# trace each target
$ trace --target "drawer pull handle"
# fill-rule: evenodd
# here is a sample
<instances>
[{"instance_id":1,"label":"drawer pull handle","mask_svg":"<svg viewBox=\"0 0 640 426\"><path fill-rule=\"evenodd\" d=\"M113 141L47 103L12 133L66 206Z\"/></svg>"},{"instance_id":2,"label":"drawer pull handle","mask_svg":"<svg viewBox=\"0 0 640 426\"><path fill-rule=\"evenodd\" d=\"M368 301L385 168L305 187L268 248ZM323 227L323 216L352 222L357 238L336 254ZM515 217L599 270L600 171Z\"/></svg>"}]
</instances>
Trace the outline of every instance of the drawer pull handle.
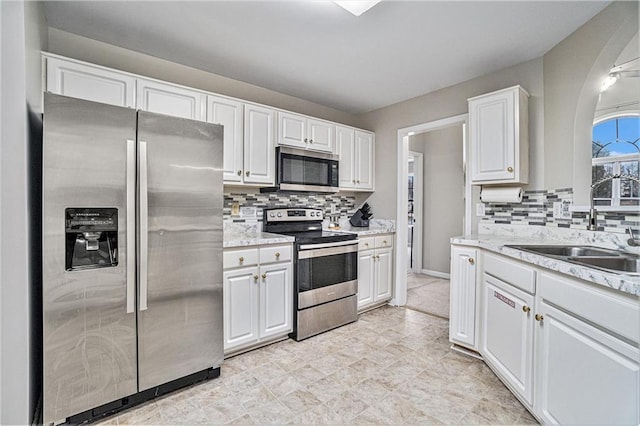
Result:
<instances>
[{"instance_id":1,"label":"drawer pull handle","mask_svg":"<svg viewBox=\"0 0 640 426\"><path fill-rule=\"evenodd\" d=\"M544 317L542 316L544 315L538 314L535 315L535 320L538 321L543 321Z\"/></svg>"},{"instance_id":2,"label":"drawer pull handle","mask_svg":"<svg viewBox=\"0 0 640 426\"><path fill-rule=\"evenodd\" d=\"M475 262L476 261L472 258L468 258L468 261L472 266Z\"/></svg>"},{"instance_id":3,"label":"drawer pull handle","mask_svg":"<svg viewBox=\"0 0 640 426\"><path fill-rule=\"evenodd\" d=\"M369 245L369 243L364 243L365 247L368 247Z\"/></svg>"},{"instance_id":4,"label":"drawer pull handle","mask_svg":"<svg viewBox=\"0 0 640 426\"><path fill-rule=\"evenodd\" d=\"M304 141L306 143L308 143L308 138L305 138Z\"/></svg>"},{"instance_id":5,"label":"drawer pull handle","mask_svg":"<svg viewBox=\"0 0 640 426\"><path fill-rule=\"evenodd\" d=\"M275 254L276 259L279 259L280 258L280 254L281 253L277 252Z\"/></svg>"},{"instance_id":6,"label":"drawer pull handle","mask_svg":"<svg viewBox=\"0 0 640 426\"><path fill-rule=\"evenodd\" d=\"M385 244L386 246L387 242L386 240L385 240L383 240L383 244Z\"/></svg>"},{"instance_id":7,"label":"drawer pull handle","mask_svg":"<svg viewBox=\"0 0 640 426\"><path fill-rule=\"evenodd\" d=\"M264 274L263 272L262 277L263 280L267 278L267 276L265 272Z\"/></svg>"},{"instance_id":8,"label":"drawer pull handle","mask_svg":"<svg viewBox=\"0 0 640 426\"><path fill-rule=\"evenodd\" d=\"M250 171L246 171L245 174L247 177L250 176Z\"/></svg>"},{"instance_id":9,"label":"drawer pull handle","mask_svg":"<svg viewBox=\"0 0 640 426\"><path fill-rule=\"evenodd\" d=\"M509 166L507 169L507 172L512 173L514 171L513 167Z\"/></svg>"},{"instance_id":10,"label":"drawer pull handle","mask_svg":"<svg viewBox=\"0 0 640 426\"><path fill-rule=\"evenodd\" d=\"M242 172L241 170L238 170L237 173L238 176L241 176Z\"/></svg>"},{"instance_id":11,"label":"drawer pull handle","mask_svg":"<svg viewBox=\"0 0 640 426\"><path fill-rule=\"evenodd\" d=\"M244 257L239 257L239 263L243 263L244 261Z\"/></svg>"},{"instance_id":12,"label":"drawer pull handle","mask_svg":"<svg viewBox=\"0 0 640 426\"><path fill-rule=\"evenodd\" d=\"M522 308L523 312L528 313L530 312L531 308L525 305Z\"/></svg>"},{"instance_id":13,"label":"drawer pull handle","mask_svg":"<svg viewBox=\"0 0 640 426\"><path fill-rule=\"evenodd\" d=\"M258 275L254 275L254 277L253 275L254 281L258 281L259 276Z\"/></svg>"}]
</instances>

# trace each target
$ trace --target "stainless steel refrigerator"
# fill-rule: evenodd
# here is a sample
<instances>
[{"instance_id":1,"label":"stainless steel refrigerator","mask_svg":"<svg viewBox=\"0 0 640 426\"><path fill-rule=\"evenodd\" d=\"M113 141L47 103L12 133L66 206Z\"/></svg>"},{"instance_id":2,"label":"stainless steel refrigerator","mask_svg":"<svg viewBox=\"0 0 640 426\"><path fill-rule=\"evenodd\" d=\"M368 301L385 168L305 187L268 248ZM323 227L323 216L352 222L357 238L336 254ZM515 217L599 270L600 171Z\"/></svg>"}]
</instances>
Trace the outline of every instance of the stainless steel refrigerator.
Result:
<instances>
[{"instance_id":1,"label":"stainless steel refrigerator","mask_svg":"<svg viewBox=\"0 0 640 426\"><path fill-rule=\"evenodd\" d=\"M46 425L85 412L90 417L135 401L132 395L154 396L182 383L190 378L215 377L223 358L222 297L222 212L223 196L222 159L222 126L48 94L44 98L43 165L43 419Z\"/></svg>"}]
</instances>

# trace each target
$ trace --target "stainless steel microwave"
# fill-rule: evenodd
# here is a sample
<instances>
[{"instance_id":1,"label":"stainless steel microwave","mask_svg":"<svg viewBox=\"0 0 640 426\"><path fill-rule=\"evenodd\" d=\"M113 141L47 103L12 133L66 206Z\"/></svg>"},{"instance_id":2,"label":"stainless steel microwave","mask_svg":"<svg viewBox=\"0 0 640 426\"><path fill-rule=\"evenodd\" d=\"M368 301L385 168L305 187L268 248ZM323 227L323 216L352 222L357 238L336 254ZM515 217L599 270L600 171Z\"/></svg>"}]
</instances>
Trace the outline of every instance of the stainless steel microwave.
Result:
<instances>
[{"instance_id":1,"label":"stainless steel microwave","mask_svg":"<svg viewBox=\"0 0 640 426\"><path fill-rule=\"evenodd\" d=\"M338 156L333 154L316 152L286 147L276 147L276 178L277 190L286 191L334 192L339 192L339 182L338 173L339 167Z\"/></svg>"}]
</instances>

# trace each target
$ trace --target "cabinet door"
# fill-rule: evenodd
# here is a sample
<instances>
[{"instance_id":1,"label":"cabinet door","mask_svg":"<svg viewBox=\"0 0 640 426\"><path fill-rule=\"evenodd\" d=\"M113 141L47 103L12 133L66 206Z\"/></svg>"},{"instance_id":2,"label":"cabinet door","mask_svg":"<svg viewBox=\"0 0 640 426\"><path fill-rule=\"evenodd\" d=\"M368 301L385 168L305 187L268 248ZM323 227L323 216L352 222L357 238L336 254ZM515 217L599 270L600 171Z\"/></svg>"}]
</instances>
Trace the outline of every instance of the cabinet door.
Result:
<instances>
[{"instance_id":1,"label":"cabinet door","mask_svg":"<svg viewBox=\"0 0 640 426\"><path fill-rule=\"evenodd\" d=\"M475 182L513 180L514 172L516 166L515 151L515 101L516 91L501 91L494 94L470 100L469 104L470 124L471 170L471 179Z\"/></svg>"},{"instance_id":2,"label":"cabinet door","mask_svg":"<svg viewBox=\"0 0 640 426\"><path fill-rule=\"evenodd\" d=\"M273 336L286 334L292 331L292 318L293 310L292 299L293 295L292 278L292 270L291 263L280 263L267 266L261 266L260 270L261 274L260 279L260 328L259 335L261 339Z\"/></svg>"},{"instance_id":3,"label":"cabinet door","mask_svg":"<svg viewBox=\"0 0 640 426\"><path fill-rule=\"evenodd\" d=\"M224 125L224 150L223 173L224 181L231 182L241 182L243 169L243 103L225 98L208 95L207 98L207 121L212 123Z\"/></svg>"},{"instance_id":4,"label":"cabinet door","mask_svg":"<svg viewBox=\"0 0 640 426\"><path fill-rule=\"evenodd\" d=\"M640 375L639 371L640 350L578 319L547 304L539 298L537 313L542 314L542 320L536 324L536 339L538 350L536 384L536 412L544 424L640 424L639 404L640 398Z\"/></svg>"},{"instance_id":5,"label":"cabinet door","mask_svg":"<svg viewBox=\"0 0 640 426\"><path fill-rule=\"evenodd\" d=\"M328 152L334 152L334 138L335 126L331 123L313 119L308 119L307 122L309 143L308 148L314 150Z\"/></svg>"},{"instance_id":6,"label":"cabinet door","mask_svg":"<svg viewBox=\"0 0 640 426\"><path fill-rule=\"evenodd\" d=\"M275 185L275 154L273 126L274 120L274 111L270 109L254 105L245 104L244 121L244 182L249 183Z\"/></svg>"},{"instance_id":7,"label":"cabinet door","mask_svg":"<svg viewBox=\"0 0 640 426\"><path fill-rule=\"evenodd\" d=\"M532 401L533 339L533 296L484 273L483 294L483 312L481 352L486 362L493 366L504 381L509 383L514 391L518 392L530 405Z\"/></svg>"},{"instance_id":8,"label":"cabinet door","mask_svg":"<svg viewBox=\"0 0 640 426\"><path fill-rule=\"evenodd\" d=\"M374 285L375 275L374 254L374 250L368 250L366 251L360 251L358 255L358 309L359 309L373 303L374 299Z\"/></svg>"},{"instance_id":9,"label":"cabinet door","mask_svg":"<svg viewBox=\"0 0 640 426\"><path fill-rule=\"evenodd\" d=\"M373 190L374 186L373 182L374 176L374 157L373 134L359 131L355 131L355 141L356 149L355 153L356 169L356 188L367 190Z\"/></svg>"},{"instance_id":10,"label":"cabinet door","mask_svg":"<svg viewBox=\"0 0 640 426\"><path fill-rule=\"evenodd\" d=\"M228 352L235 348L257 341L259 336L258 321L259 272L257 267L224 271L223 276L223 306L224 328L224 351Z\"/></svg>"},{"instance_id":11,"label":"cabinet door","mask_svg":"<svg viewBox=\"0 0 640 426\"><path fill-rule=\"evenodd\" d=\"M450 304L449 338L453 342L458 343L477 350L476 339L476 293L477 251L474 249L458 247L451 247Z\"/></svg>"},{"instance_id":12,"label":"cabinet door","mask_svg":"<svg viewBox=\"0 0 640 426\"><path fill-rule=\"evenodd\" d=\"M309 144L308 141L306 123L306 118L298 115L284 112L278 112L278 144L283 145L301 148L307 148Z\"/></svg>"},{"instance_id":13,"label":"cabinet door","mask_svg":"<svg viewBox=\"0 0 640 426\"><path fill-rule=\"evenodd\" d=\"M374 301L376 302L391 298L392 294L392 282L393 262L392 249L376 249L375 268L375 274Z\"/></svg>"},{"instance_id":14,"label":"cabinet door","mask_svg":"<svg viewBox=\"0 0 640 426\"><path fill-rule=\"evenodd\" d=\"M355 172L355 164L356 160L355 153L355 133L353 129L339 126L336 126L336 140L337 150L339 157L339 187L344 188L354 188L356 183Z\"/></svg>"},{"instance_id":15,"label":"cabinet door","mask_svg":"<svg viewBox=\"0 0 640 426\"><path fill-rule=\"evenodd\" d=\"M173 116L190 119L204 121L206 108L206 95L199 91L187 89L169 84L142 79L137 79L136 85L137 97L137 108L151 112Z\"/></svg>"},{"instance_id":16,"label":"cabinet door","mask_svg":"<svg viewBox=\"0 0 640 426\"><path fill-rule=\"evenodd\" d=\"M46 57L47 77L47 91L61 95L118 106L134 108L135 78L116 72L92 66Z\"/></svg>"}]
</instances>

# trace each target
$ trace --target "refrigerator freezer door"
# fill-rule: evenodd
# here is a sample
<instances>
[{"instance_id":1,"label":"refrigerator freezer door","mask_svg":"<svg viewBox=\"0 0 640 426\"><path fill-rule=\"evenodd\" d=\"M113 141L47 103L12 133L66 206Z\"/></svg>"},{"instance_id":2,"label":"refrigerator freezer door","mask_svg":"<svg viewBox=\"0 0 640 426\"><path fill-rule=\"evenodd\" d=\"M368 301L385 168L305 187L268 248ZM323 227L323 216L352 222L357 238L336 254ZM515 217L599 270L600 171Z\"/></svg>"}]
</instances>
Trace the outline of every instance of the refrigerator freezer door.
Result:
<instances>
[{"instance_id":1,"label":"refrigerator freezer door","mask_svg":"<svg viewBox=\"0 0 640 426\"><path fill-rule=\"evenodd\" d=\"M43 191L43 348L44 424L50 423L135 393L137 389L136 348L136 312L127 313L127 268L136 268L128 262L127 232L135 232L127 227L127 218L131 212L127 210L127 141L136 139L136 111L44 93ZM106 241L100 232L65 233L65 227L80 229L85 221L91 223L91 212L107 211L117 213L109 217L117 223L117 231L111 229L111 238ZM76 248L99 267L65 268L66 250L70 246ZM65 218L70 211L73 215L73 223Z\"/></svg>"},{"instance_id":2,"label":"refrigerator freezer door","mask_svg":"<svg viewBox=\"0 0 640 426\"><path fill-rule=\"evenodd\" d=\"M138 311L139 390L142 391L201 370L219 366L223 359L222 296L222 242L223 188L222 165L223 155L222 126L139 111L138 116L138 153L143 143L146 148L146 158L139 158L139 172L146 168L146 185L142 176L139 180L139 200L145 200L148 216L138 220L146 223L146 238L139 238L139 262L147 264L146 287L139 286Z\"/></svg>"}]
</instances>

